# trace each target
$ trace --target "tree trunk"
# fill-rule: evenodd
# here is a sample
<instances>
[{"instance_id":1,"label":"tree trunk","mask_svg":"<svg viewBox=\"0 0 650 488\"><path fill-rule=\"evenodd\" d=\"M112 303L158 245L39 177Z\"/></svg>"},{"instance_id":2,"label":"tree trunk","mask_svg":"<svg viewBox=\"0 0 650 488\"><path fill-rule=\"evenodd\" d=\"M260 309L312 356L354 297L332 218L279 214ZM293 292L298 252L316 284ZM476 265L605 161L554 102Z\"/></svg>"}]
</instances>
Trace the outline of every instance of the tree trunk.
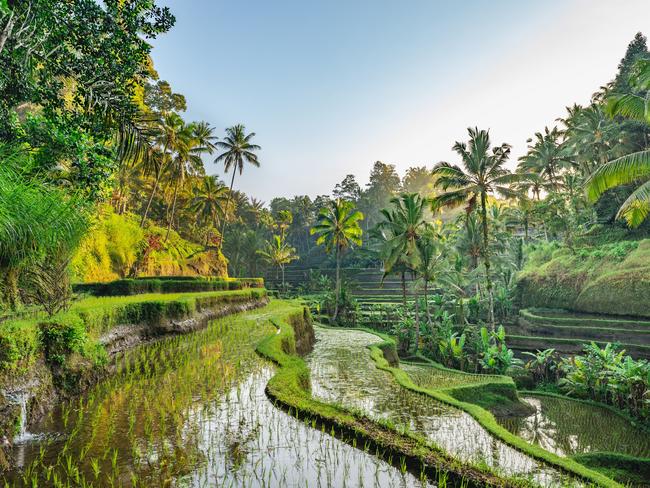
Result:
<instances>
[{"instance_id":1,"label":"tree trunk","mask_svg":"<svg viewBox=\"0 0 650 488\"><path fill-rule=\"evenodd\" d=\"M219 245L219 251L223 247L224 235L227 218L227 213L230 205L230 201L232 197L232 191L234 184L236 169L237 168L233 167L233 174L231 179L231 183L229 188L229 192L224 213L224 217L223 219L221 233Z\"/></svg>"},{"instance_id":2,"label":"tree trunk","mask_svg":"<svg viewBox=\"0 0 650 488\"><path fill-rule=\"evenodd\" d=\"M150 196L148 200L147 205L141 219L140 227L143 228L151 206L154 197L157 190L162 172L162 169L157 175Z\"/></svg>"},{"instance_id":3,"label":"tree trunk","mask_svg":"<svg viewBox=\"0 0 650 488\"><path fill-rule=\"evenodd\" d=\"M490 272L489 248L487 212L487 195L484 193L481 194L481 212L483 236L483 256L486 275L486 284L488 296L488 320L492 332L495 332L494 306L493 287Z\"/></svg>"},{"instance_id":4,"label":"tree trunk","mask_svg":"<svg viewBox=\"0 0 650 488\"><path fill-rule=\"evenodd\" d=\"M424 280L424 285L423 289L425 302L425 311L427 319L429 326L432 326L432 321L431 317L429 304L428 299L428 280Z\"/></svg>"},{"instance_id":5,"label":"tree trunk","mask_svg":"<svg viewBox=\"0 0 650 488\"><path fill-rule=\"evenodd\" d=\"M414 291L414 298L415 304L414 308L415 312L415 354L417 355L419 349L420 333L419 309L419 297L416 288ZM415 280L415 276L413 276L414 282Z\"/></svg>"},{"instance_id":6,"label":"tree trunk","mask_svg":"<svg viewBox=\"0 0 650 488\"><path fill-rule=\"evenodd\" d=\"M13 311L17 310L19 299L18 282L19 270L15 267L10 267L6 269L5 276L5 299L11 310Z\"/></svg>"},{"instance_id":7,"label":"tree trunk","mask_svg":"<svg viewBox=\"0 0 650 488\"><path fill-rule=\"evenodd\" d=\"M407 304L406 293L405 273L403 270L401 273L401 281L403 300L403 305L405 308Z\"/></svg>"},{"instance_id":8,"label":"tree trunk","mask_svg":"<svg viewBox=\"0 0 650 488\"><path fill-rule=\"evenodd\" d=\"M167 154L166 152L168 148L168 143L166 142L163 149L163 157L161 165L158 172L157 171L155 182L144 213L141 222L140 227L143 227L152 203L152 201L157 190L165 165L165 158Z\"/></svg>"},{"instance_id":9,"label":"tree trunk","mask_svg":"<svg viewBox=\"0 0 650 488\"><path fill-rule=\"evenodd\" d=\"M164 242L166 243L168 239L171 229L173 222L177 200L177 195L179 183L178 179L175 184L174 190L173 201L171 211L171 213L168 220L168 225L166 234Z\"/></svg>"},{"instance_id":10,"label":"tree trunk","mask_svg":"<svg viewBox=\"0 0 650 488\"><path fill-rule=\"evenodd\" d=\"M285 276L285 269L284 265L281 265L282 281L282 286L283 292L286 291Z\"/></svg>"},{"instance_id":11,"label":"tree trunk","mask_svg":"<svg viewBox=\"0 0 650 488\"><path fill-rule=\"evenodd\" d=\"M15 20L13 10L10 15L7 23L5 27L0 35L0 54L2 53L5 44L12 32L15 24L16 18Z\"/></svg>"},{"instance_id":12,"label":"tree trunk","mask_svg":"<svg viewBox=\"0 0 650 488\"><path fill-rule=\"evenodd\" d=\"M336 248L336 273L335 296L335 308L333 318L333 322L335 322L338 316L341 285L340 274L340 263L341 259L340 252L340 247L337 243Z\"/></svg>"}]
</instances>

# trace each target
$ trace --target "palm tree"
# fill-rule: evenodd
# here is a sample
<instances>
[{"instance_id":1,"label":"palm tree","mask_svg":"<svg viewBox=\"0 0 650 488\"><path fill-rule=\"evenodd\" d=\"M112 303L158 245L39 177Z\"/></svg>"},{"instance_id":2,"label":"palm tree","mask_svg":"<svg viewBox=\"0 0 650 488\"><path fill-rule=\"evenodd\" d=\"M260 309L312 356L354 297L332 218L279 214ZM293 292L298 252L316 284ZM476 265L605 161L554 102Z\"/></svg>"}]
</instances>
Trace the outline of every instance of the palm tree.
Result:
<instances>
[{"instance_id":1,"label":"palm tree","mask_svg":"<svg viewBox=\"0 0 650 488\"><path fill-rule=\"evenodd\" d=\"M489 322L493 331L495 331L493 286L490 274L489 237L487 209L488 193L495 192L510 198L514 197L518 194L510 189L509 185L522 179L522 175L509 172L504 166L510 154L511 146L505 143L491 149L489 131L469 128L468 132L470 138L468 144L461 142L456 142L452 149L461 157L463 168L442 161L433 168L433 176L437 178L436 185L442 188L445 192L432 198L432 206L436 208L443 206L456 206L465 203L469 213L474 210L479 202L483 238L482 257L484 262L489 303Z\"/></svg>"},{"instance_id":2,"label":"palm tree","mask_svg":"<svg viewBox=\"0 0 650 488\"><path fill-rule=\"evenodd\" d=\"M282 289L285 290L285 265L300 258L296 254L296 249L288 244L278 235L273 235L272 241L266 243L266 246L264 250L259 250L258 253L266 259L270 263L277 267L281 270L282 278Z\"/></svg>"},{"instance_id":3,"label":"palm tree","mask_svg":"<svg viewBox=\"0 0 650 488\"><path fill-rule=\"evenodd\" d=\"M190 209L197 214L197 219L205 225L210 225L216 229L218 226L218 221L224 217L224 206L228 199L229 192L227 187L219 182L217 176L205 176L201 178L201 184L194 189L194 196L190 205ZM206 235L206 246L210 240L210 230Z\"/></svg>"},{"instance_id":4,"label":"palm tree","mask_svg":"<svg viewBox=\"0 0 650 488\"><path fill-rule=\"evenodd\" d=\"M620 207L616 218L624 218L630 227L638 227L647 217L650 210L650 149L639 150L610 161L596 169L589 177L585 184L588 198L593 202L597 201L606 191L617 186L633 183L638 184L637 188L630 194ZM608 108L611 114L646 123L650 123L650 107L647 96L631 94L615 94L610 97ZM639 73L634 79L635 84L646 93L650 93L650 62L642 60L639 64Z\"/></svg>"},{"instance_id":5,"label":"palm tree","mask_svg":"<svg viewBox=\"0 0 650 488\"><path fill-rule=\"evenodd\" d=\"M384 263L385 274L390 273L397 262L402 260L410 270L416 270L420 259L416 243L427 226L423 216L428 202L417 193L401 194L403 195L391 199L392 208L380 210L384 220L377 225L381 229L386 229L389 233L390 237L387 243L387 257Z\"/></svg>"},{"instance_id":6,"label":"palm tree","mask_svg":"<svg viewBox=\"0 0 650 488\"><path fill-rule=\"evenodd\" d=\"M328 253L335 252L336 268L335 301L335 309L333 318L334 322L338 315L339 301L341 288L340 269L342 255L345 250L353 245L362 246L362 230L359 223L364 218L363 214L355 209L353 203L342 199L337 199L329 202L327 206L320 209L316 224L309 233L318 235L316 242L319 245L324 245Z\"/></svg>"},{"instance_id":7,"label":"palm tree","mask_svg":"<svg viewBox=\"0 0 650 488\"><path fill-rule=\"evenodd\" d=\"M154 197L159 187L160 181L168 163L172 159L173 155L168 153L169 148L174 148L179 134L184 129L185 125L182 119L178 114L172 112L165 115L160 124L157 145L163 150L154 157L147 159L146 163L145 172L148 173L153 172L155 175L154 183L146 206L142 216L140 226L143 227L149 212Z\"/></svg>"},{"instance_id":8,"label":"palm tree","mask_svg":"<svg viewBox=\"0 0 650 488\"><path fill-rule=\"evenodd\" d=\"M255 152L261 149L260 145L252 144L251 141L255 135L254 132L246 134L244 125L240 124L226 129L226 136L223 140L216 143L216 146L224 152L215 159L215 163L219 163L223 162L226 173L232 169L232 176L230 186L230 194L232 194L235 176L237 169L242 174L245 163L251 164L256 167L260 166L259 160ZM220 247L222 246L226 220L224 219L222 223ZM226 205L226 212L227 214L230 201L230 198Z\"/></svg>"},{"instance_id":9,"label":"palm tree","mask_svg":"<svg viewBox=\"0 0 650 488\"><path fill-rule=\"evenodd\" d=\"M404 301L405 301L404 284L404 269L410 271L414 279L420 264L421 258L417 243L427 226L424 217L427 201L415 192L391 199L392 208L380 210L384 220L378 224L379 229L387 231L384 253L386 257L384 261L384 277L393 272L396 266L401 266ZM418 296L416 287L415 292L415 304L416 354L419 346L419 309Z\"/></svg>"},{"instance_id":10,"label":"palm tree","mask_svg":"<svg viewBox=\"0 0 650 488\"><path fill-rule=\"evenodd\" d=\"M31 154L23 148L0 143L0 274L3 282L2 290L6 301L13 310L17 307L19 300L18 281L21 271L30 265L50 259L54 256L65 259L75 249L88 227L88 202L80 195L68 195L59 187L49 184L37 175L29 177L29 172L34 166Z\"/></svg>"},{"instance_id":11,"label":"palm tree","mask_svg":"<svg viewBox=\"0 0 650 488\"><path fill-rule=\"evenodd\" d=\"M180 127L177 134L176 155L173 159L170 169L170 175L174 183L174 188L172 204L168 219L168 223L165 241L166 242L168 238L173 224L175 213L179 187L184 183L188 174L198 175L204 172L201 155L205 153L212 153L214 146L212 142L215 138L212 135L213 129L209 127L206 123L202 122L203 123L184 125Z\"/></svg>"},{"instance_id":12,"label":"palm tree","mask_svg":"<svg viewBox=\"0 0 650 488\"><path fill-rule=\"evenodd\" d=\"M532 173L540 176L549 188L558 189L558 181L561 171L571 162L560 142L562 134L560 130L556 127L550 130L547 126L543 133L539 132L535 133L535 142L528 146L528 153L519 159L518 171L525 173Z\"/></svg>"},{"instance_id":13,"label":"palm tree","mask_svg":"<svg viewBox=\"0 0 650 488\"><path fill-rule=\"evenodd\" d=\"M450 272L450 266L448 257L449 253L442 236L430 229L427 233L426 231L417 242L417 246L420 258L419 265L417 269L418 274L423 284L423 291L427 321L430 326L432 322L428 297L429 284L435 282L444 282L449 285L447 278Z\"/></svg>"}]
</instances>

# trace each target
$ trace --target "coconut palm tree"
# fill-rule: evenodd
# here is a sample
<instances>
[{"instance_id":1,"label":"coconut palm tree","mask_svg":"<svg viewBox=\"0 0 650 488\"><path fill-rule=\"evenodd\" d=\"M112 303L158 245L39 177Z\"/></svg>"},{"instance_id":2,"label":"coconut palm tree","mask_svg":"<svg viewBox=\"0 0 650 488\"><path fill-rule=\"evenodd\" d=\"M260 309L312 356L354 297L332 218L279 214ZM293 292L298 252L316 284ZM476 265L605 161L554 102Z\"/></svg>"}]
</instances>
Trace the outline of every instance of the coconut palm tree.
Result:
<instances>
[{"instance_id":1,"label":"coconut palm tree","mask_svg":"<svg viewBox=\"0 0 650 488\"><path fill-rule=\"evenodd\" d=\"M215 163L223 163L225 172L232 170L232 175L229 195L232 193L236 171L238 170L241 176L246 163L256 167L260 166L257 154L254 153L262 148L251 142L255 135L254 131L246 135L245 125L239 124L226 129L226 136L223 140L216 142L216 147L224 152L215 159ZM225 218L222 223L220 248L223 242L223 236L225 229ZM226 212L227 214L230 201L230 198L226 205Z\"/></svg>"},{"instance_id":2,"label":"coconut palm tree","mask_svg":"<svg viewBox=\"0 0 650 488\"><path fill-rule=\"evenodd\" d=\"M420 258L416 243L427 227L424 217L427 201L415 192L391 199L392 208L380 210L384 220L378 224L378 228L387 230L390 236L387 242L388 250L387 257L384 263L385 274L390 273L397 262L402 260L410 270L416 270L419 264Z\"/></svg>"},{"instance_id":3,"label":"coconut palm tree","mask_svg":"<svg viewBox=\"0 0 650 488\"><path fill-rule=\"evenodd\" d=\"M219 220L225 216L224 209L225 205L228 200L229 191L227 187L221 184L216 176L205 176L201 178L201 183L193 189L194 195L190 204L190 210L196 213L198 221L205 225L209 225L215 228L218 227ZM206 232L206 246L210 240L210 232Z\"/></svg>"},{"instance_id":4,"label":"coconut palm tree","mask_svg":"<svg viewBox=\"0 0 650 488\"><path fill-rule=\"evenodd\" d=\"M174 189L172 203L168 218L168 223L165 241L167 241L173 224L175 213L179 187L184 183L188 174L196 176L201 175L204 171L201 155L207 153L212 153L214 146L212 142L215 138L212 135L213 129L203 122L196 124L190 124L181 126L177 134L176 145L176 155L172 160L169 169L170 176L174 185Z\"/></svg>"},{"instance_id":5,"label":"coconut palm tree","mask_svg":"<svg viewBox=\"0 0 650 488\"><path fill-rule=\"evenodd\" d=\"M585 184L588 198L593 202L597 201L606 191L617 186L633 183L639 185L627 198L620 207L616 218L624 218L630 227L638 227L647 217L650 210L650 149L645 149L640 151L630 153L610 161L596 169L588 178ZM637 76L632 80L639 89L646 94L645 96L632 93L628 94L615 94L610 97L608 108L611 115L615 115L650 124L650 105L647 100L650 92L650 62L644 60L639 63L638 67L639 71Z\"/></svg>"},{"instance_id":6,"label":"coconut palm tree","mask_svg":"<svg viewBox=\"0 0 650 488\"><path fill-rule=\"evenodd\" d=\"M421 262L421 256L417 244L423 233L428 227L423 216L428 202L417 193L409 193L391 199L392 208L380 210L383 219L378 225L378 229L386 231L387 238L384 242L384 277L395 271L396 267L401 267L402 280L404 293L404 269L409 271L414 279ZM415 294L415 311L416 353L419 345L419 299L418 301L417 285L414 290Z\"/></svg>"},{"instance_id":7,"label":"coconut palm tree","mask_svg":"<svg viewBox=\"0 0 650 488\"><path fill-rule=\"evenodd\" d=\"M430 229L421 236L421 238L416 242L419 254L419 264L417 271L419 277L423 284L423 293L425 305L425 311L429 327L432 323L429 302L428 298L429 284L436 282L454 286L448 278L451 271L451 266L448 258L449 254L449 249L446 245L445 239L437 232L432 229Z\"/></svg>"},{"instance_id":8,"label":"coconut palm tree","mask_svg":"<svg viewBox=\"0 0 650 488\"><path fill-rule=\"evenodd\" d=\"M510 189L510 185L522 179L523 175L510 173L504 166L510 154L511 146L505 143L491 149L489 131L469 128L469 143L456 142L452 148L461 158L463 168L442 161L433 168L433 176L437 178L436 186L441 187L445 192L432 198L432 207L467 205L468 214L478 206L480 212L483 243L481 252L485 268L487 289L489 302L489 322L493 332L495 328L493 287L490 270L489 235L487 210L488 204L488 195L493 192L509 198L517 196L516 192Z\"/></svg>"},{"instance_id":9,"label":"coconut palm tree","mask_svg":"<svg viewBox=\"0 0 650 488\"><path fill-rule=\"evenodd\" d=\"M147 165L144 169L144 173L151 173L155 174L154 183L148 201L142 216L140 226L143 227L151 207L152 202L159 187L162 176L165 172L167 165L172 159L179 133L184 129L185 125L181 117L173 112L165 114L158 129L157 146L162 149L155 157L146 159ZM171 153L167 152L171 149Z\"/></svg>"},{"instance_id":10,"label":"coconut palm tree","mask_svg":"<svg viewBox=\"0 0 650 488\"><path fill-rule=\"evenodd\" d=\"M266 243L266 248L257 252L267 260L267 261L281 270L282 282L282 289L285 290L285 266L295 260L299 259L295 248L289 245L278 235L274 235L271 241Z\"/></svg>"},{"instance_id":11,"label":"coconut palm tree","mask_svg":"<svg viewBox=\"0 0 650 488\"><path fill-rule=\"evenodd\" d=\"M341 286L340 270L342 254L353 245L362 246L362 230L359 223L364 217L362 213L356 210L353 203L339 198L331 201L319 211L317 222L310 232L313 235L317 235L316 244L325 246L326 252L335 254L336 268L335 301L335 307L333 318L334 322L338 315Z\"/></svg>"},{"instance_id":12,"label":"coconut palm tree","mask_svg":"<svg viewBox=\"0 0 650 488\"><path fill-rule=\"evenodd\" d=\"M539 132L535 133L535 139L534 143L528 146L528 152L519 159L518 171L524 173L532 173L540 176L548 188L558 189L560 174L564 168L569 166L571 161L560 142L563 133L556 127L549 130L547 126L543 133ZM530 138L529 143L533 141Z\"/></svg>"}]
</instances>

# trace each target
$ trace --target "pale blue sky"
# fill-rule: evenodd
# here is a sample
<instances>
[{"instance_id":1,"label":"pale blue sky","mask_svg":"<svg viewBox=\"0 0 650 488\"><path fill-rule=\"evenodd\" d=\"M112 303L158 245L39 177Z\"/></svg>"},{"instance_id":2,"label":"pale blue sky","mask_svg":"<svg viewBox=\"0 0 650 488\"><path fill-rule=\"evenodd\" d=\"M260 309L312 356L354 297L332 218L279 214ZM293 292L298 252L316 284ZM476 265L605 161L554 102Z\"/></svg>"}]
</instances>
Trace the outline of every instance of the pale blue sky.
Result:
<instances>
[{"instance_id":1,"label":"pale blue sky","mask_svg":"<svg viewBox=\"0 0 650 488\"><path fill-rule=\"evenodd\" d=\"M262 168L247 168L235 186L267 202L274 196L327 194L347 173L354 173L363 185L375 160L396 164L400 174L411 165L431 165L440 160L456 161L450 149L455 140L465 140L468 125L490 128L495 142L511 142L516 157L525 151L526 139L564 113L564 107L575 102L586 103L593 92L612 77L627 45L638 30L650 35L650 2L638 0L440 1L428 0L253 0L164 0L178 19L172 31L155 42L153 58L160 76L188 98L187 120L208 120L221 136L225 127L241 122L257 134ZM208 172L224 177L222 168L208 164Z\"/></svg>"}]
</instances>

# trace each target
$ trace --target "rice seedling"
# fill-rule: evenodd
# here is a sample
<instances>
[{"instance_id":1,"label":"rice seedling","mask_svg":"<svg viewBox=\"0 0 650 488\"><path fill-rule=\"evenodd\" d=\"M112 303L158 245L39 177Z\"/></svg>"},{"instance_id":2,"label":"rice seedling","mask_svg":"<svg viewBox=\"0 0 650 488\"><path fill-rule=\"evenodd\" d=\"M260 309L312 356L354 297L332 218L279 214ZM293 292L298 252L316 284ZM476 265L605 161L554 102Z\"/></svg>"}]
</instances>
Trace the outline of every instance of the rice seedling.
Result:
<instances>
[{"instance_id":1,"label":"rice seedling","mask_svg":"<svg viewBox=\"0 0 650 488\"><path fill-rule=\"evenodd\" d=\"M263 309L214 321L207 329L181 337L172 337L131 350L116 357L115 375L98 384L81 398L63 404L36 427L47 436L43 442L18 446L25 460L22 468L8 473L2 484L9 486L102 486L125 487L150 486L333 486L429 486L426 482L369 453L369 446L357 449L332 435L342 433L319 425L316 420L293 410L290 415L275 407L263 392L275 368L255 353L256 343L276 330L267 319L273 314L292 309L290 304L274 302ZM357 443L352 435L349 442Z\"/></svg>"},{"instance_id":2,"label":"rice seedling","mask_svg":"<svg viewBox=\"0 0 650 488\"><path fill-rule=\"evenodd\" d=\"M495 470L504 476L532 475L535 485L552 486L565 476L561 473L518 451L495 438L467 413L441 403L431 397L408 390L398 385L389 374L376 368L366 347L378 341L377 336L358 330L337 330L318 327L316 331L317 342L313 352L306 358L310 367L312 393L315 397L328 402L340 404L347 408L357 410L397 430L417 433L463 462L477 465L483 461L488 469ZM387 462L392 463L392 458L390 454Z\"/></svg>"},{"instance_id":3,"label":"rice seedling","mask_svg":"<svg viewBox=\"0 0 650 488\"><path fill-rule=\"evenodd\" d=\"M650 436L640 428L636 427L627 420L608 409L595 405L553 396L527 396L522 399L534 408L534 413L527 417L496 418L500 424L515 434L552 452L562 455L570 456L595 452L614 452L644 458L650 458Z\"/></svg>"}]
</instances>

